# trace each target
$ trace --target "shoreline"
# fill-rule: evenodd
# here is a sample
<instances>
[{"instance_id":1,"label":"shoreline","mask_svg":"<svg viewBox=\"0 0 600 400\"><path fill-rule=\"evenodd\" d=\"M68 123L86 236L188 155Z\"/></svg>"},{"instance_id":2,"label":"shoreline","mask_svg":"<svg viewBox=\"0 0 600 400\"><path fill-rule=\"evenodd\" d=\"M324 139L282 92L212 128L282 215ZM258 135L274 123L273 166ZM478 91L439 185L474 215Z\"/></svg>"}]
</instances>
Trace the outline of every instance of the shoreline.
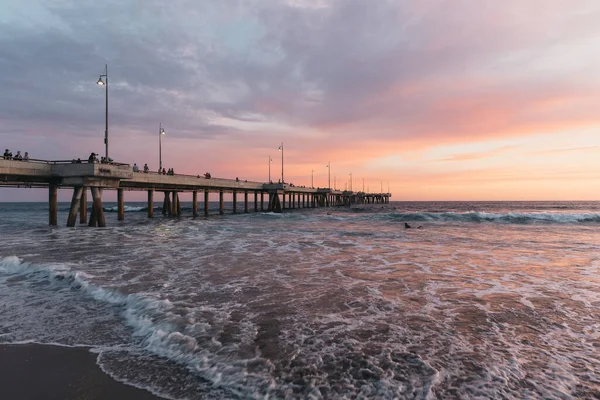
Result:
<instances>
[{"instance_id":1,"label":"shoreline","mask_svg":"<svg viewBox=\"0 0 600 400\"><path fill-rule=\"evenodd\" d=\"M91 400L112 399L153 400L164 399L148 391L118 381L107 374L96 364L97 354L91 352L89 347L66 347L53 345L31 344L0 344L0 383L2 398L7 400L16 399L82 399Z\"/></svg>"}]
</instances>

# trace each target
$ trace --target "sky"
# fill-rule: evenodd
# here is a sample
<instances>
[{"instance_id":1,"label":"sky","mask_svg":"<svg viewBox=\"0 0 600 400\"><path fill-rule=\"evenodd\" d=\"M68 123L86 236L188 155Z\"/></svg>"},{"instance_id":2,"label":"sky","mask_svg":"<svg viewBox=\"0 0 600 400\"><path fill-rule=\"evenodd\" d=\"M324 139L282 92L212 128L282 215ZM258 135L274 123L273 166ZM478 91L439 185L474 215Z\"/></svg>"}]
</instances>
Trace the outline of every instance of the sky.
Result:
<instances>
[{"instance_id":1,"label":"sky","mask_svg":"<svg viewBox=\"0 0 600 400\"><path fill-rule=\"evenodd\" d=\"M32 158L50 160L87 158L91 151L104 155L105 90L95 84L108 63L109 95L109 155L116 161L158 168L159 123L167 130L162 142L162 164L180 173L263 181L280 179L282 155L277 148L283 143L284 181L307 186L328 187L328 163L331 167L331 186L374 192L391 191L393 200L600 200L600 1L592 0L176 0L168 2L152 0L1 0L0 5L0 147L29 152ZM47 198L47 191L0 188L0 201Z\"/></svg>"}]
</instances>

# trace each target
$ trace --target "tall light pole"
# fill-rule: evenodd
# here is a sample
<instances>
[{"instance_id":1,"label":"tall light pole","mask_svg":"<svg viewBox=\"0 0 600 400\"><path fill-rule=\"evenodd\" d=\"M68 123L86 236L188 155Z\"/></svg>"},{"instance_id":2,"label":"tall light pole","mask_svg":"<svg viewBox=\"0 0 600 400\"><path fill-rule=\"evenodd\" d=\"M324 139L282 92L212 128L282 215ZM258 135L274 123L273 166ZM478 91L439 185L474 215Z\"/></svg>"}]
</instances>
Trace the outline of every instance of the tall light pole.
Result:
<instances>
[{"instance_id":1,"label":"tall light pole","mask_svg":"<svg viewBox=\"0 0 600 400\"><path fill-rule=\"evenodd\" d=\"M330 161L328 161L328 166L327 164L328 172L328 188L331 189L331 176L330 171L331 173L330 168Z\"/></svg>"},{"instance_id":2,"label":"tall light pole","mask_svg":"<svg viewBox=\"0 0 600 400\"><path fill-rule=\"evenodd\" d=\"M162 123L159 123L159 132L158 130L159 138L159 174L161 170L162 172L162 136L166 134L165 130L162 127Z\"/></svg>"},{"instance_id":3,"label":"tall light pole","mask_svg":"<svg viewBox=\"0 0 600 400\"><path fill-rule=\"evenodd\" d=\"M314 188L314 169L312 169L311 172L311 188Z\"/></svg>"},{"instance_id":4,"label":"tall light pole","mask_svg":"<svg viewBox=\"0 0 600 400\"><path fill-rule=\"evenodd\" d=\"M270 167L273 160L269 155L268 160L269 158L268 164L269 178L268 182L271 183L271 167Z\"/></svg>"},{"instance_id":5,"label":"tall light pole","mask_svg":"<svg viewBox=\"0 0 600 400\"><path fill-rule=\"evenodd\" d=\"M279 147L279 151L281 151L281 160L282 164L281 171L282 169L281 176L281 182L283 185L284 181L284 149L283 142L281 142L281 144Z\"/></svg>"},{"instance_id":6,"label":"tall light pole","mask_svg":"<svg viewBox=\"0 0 600 400\"><path fill-rule=\"evenodd\" d=\"M101 74L97 82L98 86L105 86L106 101L105 114L105 136L104 140L105 146L105 157L108 162L108 81L107 64L105 64L105 73ZM105 81L102 80L102 77L104 77Z\"/></svg>"},{"instance_id":7,"label":"tall light pole","mask_svg":"<svg viewBox=\"0 0 600 400\"><path fill-rule=\"evenodd\" d=\"M362 178L362 191L364 192L365 191L364 188L364 178Z\"/></svg>"},{"instance_id":8,"label":"tall light pole","mask_svg":"<svg viewBox=\"0 0 600 400\"><path fill-rule=\"evenodd\" d=\"M388 183L388 192L386 193L390 193L390 189L389 182Z\"/></svg>"},{"instance_id":9,"label":"tall light pole","mask_svg":"<svg viewBox=\"0 0 600 400\"><path fill-rule=\"evenodd\" d=\"M354 190L352 188L353 185L352 184L352 173L349 174L350 178L350 191Z\"/></svg>"},{"instance_id":10,"label":"tall light pole","mask_svg":"<svg viewBox=\"0 0 600 400\"><path fill-rule=\"evenodd\" d=\"M382 184L382 182L380 182L381 190L380 188L380 193L383 193Z\"/></svg>"},{"instance_id":11,"label":"tall light pole","mask_svg":"<svg viewBox=\"0 0 600 400\"><path fill-rule=\"evenodd\" d=\"M336 188L336 178L337 178L334 174L334 190L338 190Z\"/></svg>"}]
</instances>

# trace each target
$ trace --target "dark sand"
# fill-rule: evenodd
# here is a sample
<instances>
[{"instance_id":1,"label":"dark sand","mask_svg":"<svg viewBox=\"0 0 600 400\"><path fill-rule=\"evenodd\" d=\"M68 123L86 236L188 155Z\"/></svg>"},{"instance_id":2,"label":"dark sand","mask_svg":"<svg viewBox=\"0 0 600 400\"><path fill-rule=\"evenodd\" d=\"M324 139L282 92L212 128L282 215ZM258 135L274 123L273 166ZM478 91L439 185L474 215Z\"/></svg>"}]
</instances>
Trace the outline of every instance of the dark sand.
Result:
<instances>
[{"instance_id":1,"label":"dark sand","mask_svg":"<svg viewBox=\"0 0 600 400\"><path fill-rule=\"evenodd\" d=\"M23 345L0 345L0 400L27 400L31 399L58 400L85 400L108 399L146 400L155 400L160 398L146 391L116 381L102 371L95 363L97 355L84 348L73 348L32 344Z\"/></svg>"}]
</instances>

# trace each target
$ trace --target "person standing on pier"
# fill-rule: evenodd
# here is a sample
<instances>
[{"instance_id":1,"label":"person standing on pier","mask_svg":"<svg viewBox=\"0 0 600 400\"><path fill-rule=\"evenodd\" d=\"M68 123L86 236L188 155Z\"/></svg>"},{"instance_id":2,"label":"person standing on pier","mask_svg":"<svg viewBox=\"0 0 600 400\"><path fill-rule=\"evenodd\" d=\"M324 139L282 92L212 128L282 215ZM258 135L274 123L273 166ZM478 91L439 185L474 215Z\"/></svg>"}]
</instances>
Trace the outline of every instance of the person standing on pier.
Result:
<instances>
[{"instance_id":1,"label":"person standing on pier","mask_svg":"<svg viewBox=\"0 0 600 400\"><path fill-rule=\"evenodd\" d=\"M3 155L4 159L10 160L12 157L12 153L8 150L10 149L6 149Z\"/></svg>"}]
</instances>

